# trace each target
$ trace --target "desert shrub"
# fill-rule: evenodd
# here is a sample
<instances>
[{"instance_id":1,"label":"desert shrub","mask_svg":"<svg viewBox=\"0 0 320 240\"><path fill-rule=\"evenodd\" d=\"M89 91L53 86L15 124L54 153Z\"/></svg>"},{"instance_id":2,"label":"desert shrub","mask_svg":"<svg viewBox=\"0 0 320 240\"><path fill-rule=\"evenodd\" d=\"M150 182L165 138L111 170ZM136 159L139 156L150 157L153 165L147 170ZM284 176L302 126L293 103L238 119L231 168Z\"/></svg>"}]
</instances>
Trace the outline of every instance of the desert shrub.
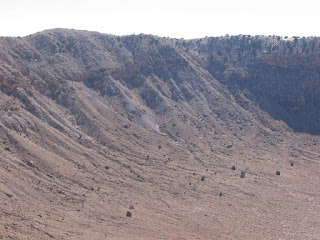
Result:
<instances>
[{"instance_id":1,"label":"desert shrub","mask_svg":"<svg viewBox=\"0 0 320 240\"><path fill-rule=\"evenodd\" d=\"M126 216L128 217L132 217L132 213L129 211L127 211Z\"/></svg>"},{"instance_id":2,"label":"desert shrub","mask_svg":"<svg viewBox=\"0 0 320 240\"><path fill-rule=\"evenodd\" d=\"M245 172L242 171L240 175L240 178L245 178Z\"/></svg>"},{"instance_id":3,"label":"desert shrub","mask_svg":"<svg viewBox=\"0 0 320 240\"><path fill-rule=\"evenodd\" d=\"M280 175L280 171L276 171L276 175Z\"/></svg>"},{"instance_id":4,"label":"desert shrub","mask_svg":"<svg viewBox=\"0 0 320 240\"><path fill-rule=\"evenodd\" d=\"M231 167L232 170L236 170L236 167L234 166Z\"/></svg>"}]
</instances>

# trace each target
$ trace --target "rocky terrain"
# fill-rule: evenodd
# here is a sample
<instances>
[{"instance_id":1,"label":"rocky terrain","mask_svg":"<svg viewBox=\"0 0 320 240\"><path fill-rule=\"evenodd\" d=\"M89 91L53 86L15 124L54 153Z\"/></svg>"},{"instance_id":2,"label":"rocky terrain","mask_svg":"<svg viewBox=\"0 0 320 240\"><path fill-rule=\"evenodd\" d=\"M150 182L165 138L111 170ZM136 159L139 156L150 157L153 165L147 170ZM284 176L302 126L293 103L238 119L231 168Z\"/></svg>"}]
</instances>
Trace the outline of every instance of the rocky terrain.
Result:
<instances>
[{"instance_id":1,"label":"rocky terrain","mask_svg":"<svg viewBox=\"0 0 320 240\"><path fill-rule=\"evenodd\" d=\"M19 38L0 37L0 201L0 239L319 239L320 233L320 39L315 37L303 38L286 38L274 36L230 36L190 40L165 38L148 35L114 36L94 32L54 29Z\"/></svg>"}]
</instances>

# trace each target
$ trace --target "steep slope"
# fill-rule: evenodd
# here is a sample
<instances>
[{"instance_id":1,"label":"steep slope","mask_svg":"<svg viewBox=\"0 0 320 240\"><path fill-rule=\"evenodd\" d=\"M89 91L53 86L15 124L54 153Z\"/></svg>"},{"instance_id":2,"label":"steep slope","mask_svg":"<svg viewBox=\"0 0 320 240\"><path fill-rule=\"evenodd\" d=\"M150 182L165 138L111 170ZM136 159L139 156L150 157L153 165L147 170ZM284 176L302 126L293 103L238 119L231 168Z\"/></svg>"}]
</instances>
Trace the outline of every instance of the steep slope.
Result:
<instances>
[{"instance_id":1,"label":"steep slope","mask_svg":"<svg viewBox=\"0 0 320 240\"><path fill-rule=\"evenodd\" d=\"M48 239L199 239L316 239L320 235L319 220L319 160L320 155L318 129L318 95L315 86L304 92L310 110L303 104L299 113L293 112L275 96L284 94L287 100L291 91L266 91L266 96L260 96L268 81L277 72L272 70L269 77L260 78L267 70L257 67L259 62L282 65L273 60L274 52L258 60L249 58L242 62L235 59L210 61L210 56L225 56L213 51L227 49L222 45L230 39L211 39L184 41L145 35L120 37L91 32L54 29L21 38L0 38L0 86L1 90L0 115L1 203L0 236L4 238L23 239L27 238ZM290 114L315 114L309 120L290 124ZM306 72L306 80L293 82L292 91L301 91L301 86L314 81L316 87L318 79L308 81L310 74ZM307 57L316 63L318 54L294 60L301 70ZM294 128L315 134L296 133ZM285 75L288 82L296 70ZM258 84L243 84L244 79L253 81ZM291 55L279 55L288 61ZM132 213L132 217L126 217L127 210ZM241 172L246 172L245 178L240 178ZM238 56L247 56L246 51Z\"/></svg>"},{"instance_id":2,"label":"steep slope","mask_svg":"<svg viewBox=\"0 0 320 240\"><path fill-rule=\"evenodd\" d=\"M318 37L301 38L297 37L289 38L283 38L275 36L264 37L260 36L241 35L239 36L229 36L221 38L208 38L195 41L190 41L184 45L193 50L192 55L196 56L205 68L218 80L228 87L232 91L241 90L245 90L249 91L251 95L250 99L260 106L263 110L269 113L272 117L283 121L296 131L319 135L320 131L319 111L320 105L319 79L320 41Z\"/></svg>"}]
</instances>

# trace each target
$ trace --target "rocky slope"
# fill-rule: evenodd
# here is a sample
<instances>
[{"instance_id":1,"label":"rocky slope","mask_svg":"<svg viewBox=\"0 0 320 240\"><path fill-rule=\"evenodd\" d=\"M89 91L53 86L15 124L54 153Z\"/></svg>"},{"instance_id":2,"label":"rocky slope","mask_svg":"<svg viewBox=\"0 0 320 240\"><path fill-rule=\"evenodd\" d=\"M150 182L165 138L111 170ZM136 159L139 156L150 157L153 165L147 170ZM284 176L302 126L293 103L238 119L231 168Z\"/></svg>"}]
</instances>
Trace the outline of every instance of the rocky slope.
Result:
<instances>
[{"instance_id":1,"label":"rocky slope","mask_svg":"<svg viewBox=\"0 0 320 240\"><path fill-rule=\"evenodd\" d=\"M315 37L303 38L294 37L292 38L282 38L275 36L263 37L265 36L250 36L244 35L219 38L212 38L202 39L195 41L190 41L188 45L194 55L197 55L203 66L218 80L229 87L230 90L236 89L247 90L252 94L251 99L274 118L279 119L283 121L296 131L302 132L306 132L319 135L320 127L319 122L320 94L319 90L320 52L320 39Z\"/></svg>"},{"instance_id":2,"label":"rocky slope","mask_svg":"<svg viewBox=\"0 0 320 240\"><path fill-rule=\"evenodd\" d=\"M148 35L139 35L119 37L92 32L55 29L20 38L0 38L0 127L1 201L0 236L5 239L52 239L289 239L316 239L320 235L319 150L320 119L319 78L319 38L283 39L278 37L246 36L231 36L190 40L162 38ZM241 172L245 172L245 178L240 178ZM125 216L128 210L132 217Z\"/></svg>"}]
</instances>

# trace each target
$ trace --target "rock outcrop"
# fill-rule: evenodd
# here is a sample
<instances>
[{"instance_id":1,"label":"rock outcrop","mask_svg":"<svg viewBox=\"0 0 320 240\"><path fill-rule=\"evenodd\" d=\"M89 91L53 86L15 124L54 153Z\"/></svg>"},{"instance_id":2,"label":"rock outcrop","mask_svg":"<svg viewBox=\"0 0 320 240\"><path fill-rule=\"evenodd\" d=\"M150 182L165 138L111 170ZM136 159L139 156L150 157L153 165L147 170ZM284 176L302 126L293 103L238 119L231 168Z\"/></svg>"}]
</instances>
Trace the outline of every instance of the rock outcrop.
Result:
<instances>
[{"instance_id":1,"label":"rock outcrop","mask_svg":"<svg viewBox=\"0 0 320 240\"><path fill-rule=\"evenodd\" d=\"M282 239L316 239L320 232L316 219L319 212L319 182L320 86L319 82L320 38L290 38L254 36L230 36L190 40L161 38L144 34L120 37L93 32L55 29L20 38L0 38L0 181L0 238L67 239L156 239L160 238L177 239L263 239L267 236ZM133 218L125 217L126 210L131 204L134 208ZM281 171L281 177L275 176L274 171ZM288 165L295 162L294 169Z\"/></svg>"}]
</instances>

